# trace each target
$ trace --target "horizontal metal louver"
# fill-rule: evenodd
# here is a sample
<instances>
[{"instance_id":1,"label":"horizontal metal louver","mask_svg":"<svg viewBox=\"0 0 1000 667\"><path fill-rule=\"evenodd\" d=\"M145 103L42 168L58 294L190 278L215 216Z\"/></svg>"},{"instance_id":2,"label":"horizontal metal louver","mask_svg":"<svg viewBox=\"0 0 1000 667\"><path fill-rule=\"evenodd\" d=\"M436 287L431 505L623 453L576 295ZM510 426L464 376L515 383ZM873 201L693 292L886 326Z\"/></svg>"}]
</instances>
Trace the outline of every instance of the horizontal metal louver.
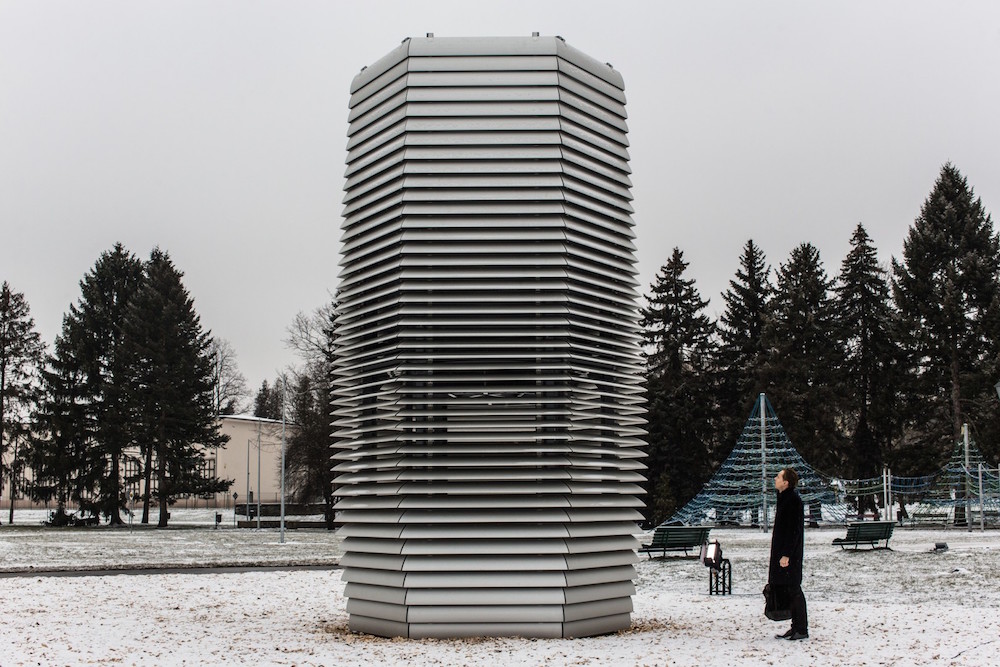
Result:
<instances>
[{"instance_id":1,"label":"horizontal metal louver","mask_svg":"<svg viewBox=\"0 0 1000 667\"><path fill-rule=\"evenodd\" d=\"M357 76L351 90L336 336L334 420L337 510L344 539L344 577L351 629L386 636L424 637L499 636L570 637L612 632L629 627L643 469L644 405L623 83L618 72L554 38L430 38L409 40Z\"/></svg>"}]
</instances>

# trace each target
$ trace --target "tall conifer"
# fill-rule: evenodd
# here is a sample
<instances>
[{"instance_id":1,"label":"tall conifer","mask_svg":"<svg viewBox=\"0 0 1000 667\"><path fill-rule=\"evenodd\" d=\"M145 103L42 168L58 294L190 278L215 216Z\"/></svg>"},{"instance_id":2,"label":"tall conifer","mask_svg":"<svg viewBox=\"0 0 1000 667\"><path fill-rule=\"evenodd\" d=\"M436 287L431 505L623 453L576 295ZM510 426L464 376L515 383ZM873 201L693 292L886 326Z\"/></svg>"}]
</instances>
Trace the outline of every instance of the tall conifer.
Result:
<instances>
[{"instance_id":1,"label":"tall conifer","mask_svg":"<svg viewBox=\"0 0 1000 667\"><path fill-rule=\"evenodd\" d=\"M11 499L9 521L13 523L15 486L21 470L24 450L17 447L29 433L29 414L37 392L37 380L45 347L34 327L34 321L30 314L30 308L23 294L12 289L5 280L0 287L0 493L4 488L5 479L9 480L11 487ZM11 456L7 456L8 450L12 450Z\"/></svg>"},{"instance_id":2,"label":"tall conifer","mask_svg":"<svg viewBox=\"0 0 1000 667\"><path fill-rule=\"evenodd\" d=\"M54 526L68 523L67 506L71 501L84 511L97 511L98 507L93 501L93 485L86 473L96 467L91 460L95 457L102 458L93 444L96 436L96 419L86 375L76 356L80 344L68 337L80 333L76 328L65 329L56 339L53 354L49 356L44 370L41 397L36 413L28 461L34 473L31 496L35 501L46 502L55 501L56 507L49 519Z\"/></svg>"},{"instance_id":3,"label":"tall conifer","mask_svg":"<svg viewBox=\"0 0 1000 667\"><path fill-rule=\"evenodd\" d=\"M647 519L657 524L671 515L675 509L695 495L710 473L709 462L713 408L710 389L710 362L713 352L714 325L704 313L708 301L702 299L692 280L685 277L686 263L680 250L675 248L669 261L661 269L651 289L647 307L642 310L642 323L647 348L649 411L649 445L648 472L650 500Z\"/></svg>"},{"instance_id":4,"label":"tall conifer","mask_svg":"<svg viewBox=\"0 0 1000 667\"><path fill-rule=\"evenodd\" d=\"M142 262L119 243L99 256L93 267L80 282L81 296L64 317L62 335L64 348L60 362L82 372L87 395L87 422L94 427L87 455L79 460L79 480L95 498L95 510L107 517L111 524L122 524L121 513L126 507L127 502L122 473L122 465L127 449L132 445L132 418L128 410L129 401L128 370L122 353L127 335L123 327L130 303L143 281Z\"/></svg>"},{"instance_id":5,"label":"tall conifer","mask_svg":"<svg viewBox=\"0 0 1000 667\"><path fill-rule=\"evenodd\" d=\"M902 261L893 260L893 296L900 315L909 376L904 388L910 408L909 469L933 469L944 463L954 443L960 439L962 423L969 422L984 454L998 454L995 443L1000 433L1000 416L993 387L998 378L998 343L1000 339L1000 241L981 202L958 169L949 163L944 165L930 195L926 199L905 240Z\"/></svg>"},{"instance_id":6,"label":"tall conifer","mask_svg":"<svg viewBox=\"0 0 1000 667\"><path fill-rule=\"evenodd\" d=\"M894 337L894 316L886 270L878 262L876 249L863 225L858 223L850 241L851 249L842 263L836 290L836 308L839 340L844 352L844 421L851 443L849 473L858 478L877 477L897 431L898 350ZM871 509L871 499L864 500L859 510Z\"/></svg>"},{"instance_id":7,"label":"tall conifer","mask_svg":"<svg viewBox=\"0 0 1000 667\"><path fill-rule=\"evenodd\" d=\"M830 293L832 283L823 267L818 250L812 244L804 243L792 250L787 262L778 269L770 317L764 331L767 359L764 370L768 394L792 443L810 464L826 472L843 474L845 456L842 438L837 428L841 398L839 380L841 357L835 336L836 322Z\"/></svg>"},{"instance_id":8,"label":"tall conifer","mask_svg":"<svg viewBox=\"0 0 1000 667\"><path fill-rule=\"evenodd\" d=\"M725 304L725 310L718 322L719 341L716 364L718 378L717 391L719 406L719 443L722 455L726 455L736 440L745 422L745 419L762 388L761 372L764 361L763 330L769 309L769 299L773 288L770 279L770 268L766 262L765 254L751 239L744 246L739 262L740 266L722 297Z\"/></svg>"},{"instance_id":9,"label":"tall conifer","mask_svg":"<svg viewBox=\"0 0 1000 667\"><path fill-rule=\"evenodd\" d=\"M146 482L144 492L143 521L148 520L152 488L152 471L155 464L155 496L159 506L158 526L165 527L168 521L168 506L178 495L212 493L228 489L231 484L204 473L205 450L224 445L229 437L220 433L213 402L213 374L209 333L203 331L192 300L182 283L182 276L165 252L155 248L145 266L146 279L130 305L127 320L129 367L132 373L133 401L138 441L144 444Z\"/></svg>"}]
</instances>

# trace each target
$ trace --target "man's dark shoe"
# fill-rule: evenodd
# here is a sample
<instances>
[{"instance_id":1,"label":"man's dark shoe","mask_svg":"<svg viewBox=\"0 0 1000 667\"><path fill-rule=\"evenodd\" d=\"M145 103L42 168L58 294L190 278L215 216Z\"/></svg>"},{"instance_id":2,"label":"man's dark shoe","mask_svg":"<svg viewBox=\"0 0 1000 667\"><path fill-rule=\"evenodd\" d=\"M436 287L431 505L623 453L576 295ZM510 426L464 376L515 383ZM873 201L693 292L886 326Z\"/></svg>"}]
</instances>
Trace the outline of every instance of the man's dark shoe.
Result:
<instances>
[{"instance_id":1,"label":"man's dark shoe","mask_svg":"<svg viewBox=\"0 0 1000 667\"><path fill-rule=\"evenodd\" d=\"M809 637L808 632L793 632L786 638L793 641L798 640L808 639Z\"/></svg>"},{"instance_id":2,"label":"man's dark shoe","mask_svg":"<svg viewBox=\"0 0 1000 667\"><path fill-rule=\"evenodd\" d=\"M775 637L777 639L788 639L793 635L794 631L790 629L783 634L776 634Z\"/></svg>"}]
</instances>

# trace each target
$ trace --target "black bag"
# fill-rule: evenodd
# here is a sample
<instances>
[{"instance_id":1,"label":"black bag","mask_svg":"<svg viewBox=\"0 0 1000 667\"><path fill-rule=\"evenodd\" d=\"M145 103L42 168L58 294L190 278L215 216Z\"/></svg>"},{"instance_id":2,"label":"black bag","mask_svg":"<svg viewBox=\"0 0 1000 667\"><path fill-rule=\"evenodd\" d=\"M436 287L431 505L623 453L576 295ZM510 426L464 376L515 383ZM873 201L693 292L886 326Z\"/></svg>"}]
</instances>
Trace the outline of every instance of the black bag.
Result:
<instances>
[{"instance_id":1,"label":"black bag","mask_svg":"<svg viewBox=\"0 0 1000 667\"><path fill-rule=\"evenodd\" d=\"M765 616L772 621L784 621L791 619L791 599L790 592L786 586L776 586L772 587L771 584L766 584L763 590L763 594L765 598Z\"/></svg>"}]
</instances>

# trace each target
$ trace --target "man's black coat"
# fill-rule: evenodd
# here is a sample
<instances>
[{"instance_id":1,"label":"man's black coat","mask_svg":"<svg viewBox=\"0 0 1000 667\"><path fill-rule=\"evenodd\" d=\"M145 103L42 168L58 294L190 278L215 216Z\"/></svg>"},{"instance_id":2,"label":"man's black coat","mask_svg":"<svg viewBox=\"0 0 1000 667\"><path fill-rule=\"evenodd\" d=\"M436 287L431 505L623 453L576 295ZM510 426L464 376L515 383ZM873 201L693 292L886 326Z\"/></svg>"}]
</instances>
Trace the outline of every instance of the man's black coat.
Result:
<instances>
[{"instance_id":1,"label":"man's black coat","mask_svg":"<svg viewBox=\"0 0 1000 667\"><path fill-rule=\"evenodd\" d=\"M787 489L778 493L772 537L768 582L775 585L800 586L802 579L804 516L803 503L796 489ZM779 562L782 556L789 556L789 567L781 568Z\"/></svg>"}]
</instances>

